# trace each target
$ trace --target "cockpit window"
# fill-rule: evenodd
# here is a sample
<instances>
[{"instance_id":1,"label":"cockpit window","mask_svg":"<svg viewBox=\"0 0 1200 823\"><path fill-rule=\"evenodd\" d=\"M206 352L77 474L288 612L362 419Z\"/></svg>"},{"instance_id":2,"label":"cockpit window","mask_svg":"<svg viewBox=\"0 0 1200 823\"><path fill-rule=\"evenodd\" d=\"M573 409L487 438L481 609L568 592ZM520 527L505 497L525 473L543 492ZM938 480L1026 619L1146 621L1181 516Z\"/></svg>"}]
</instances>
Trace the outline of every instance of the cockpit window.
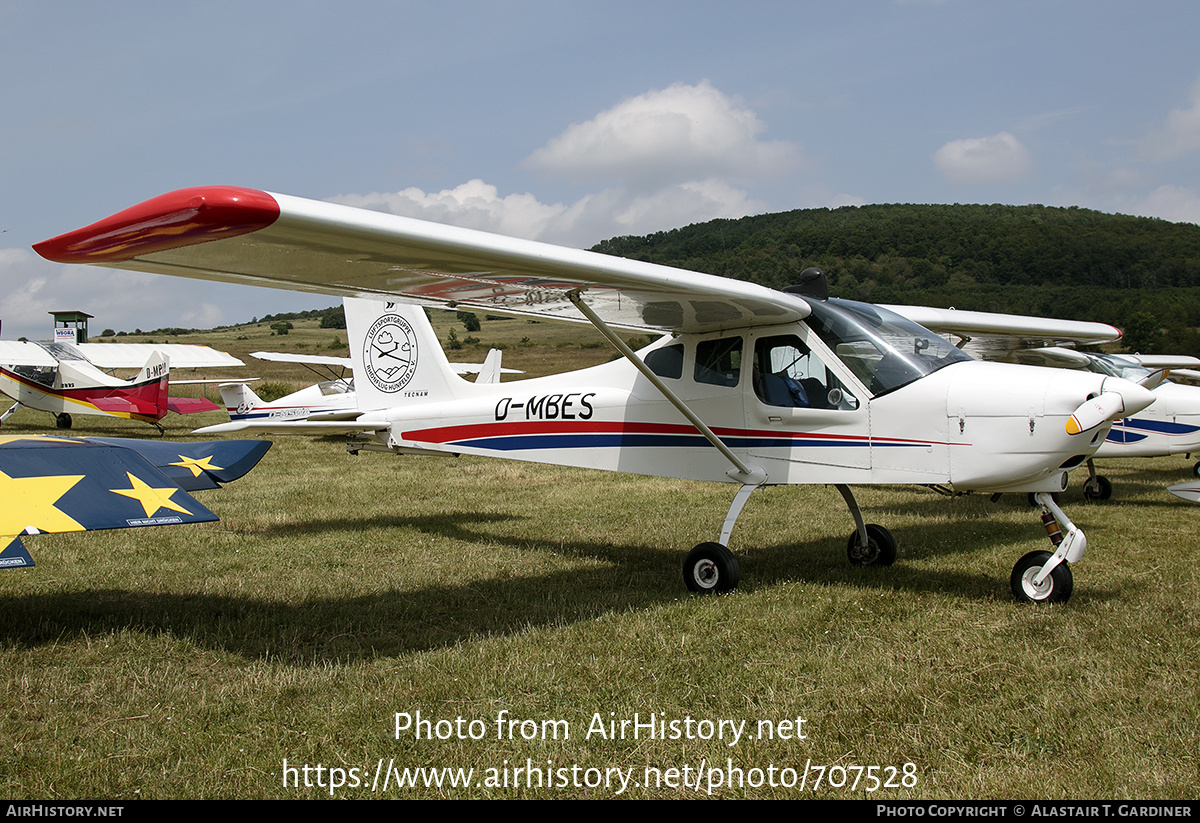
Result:
<instances>
[{"instance_id":1,"label":"cockpit window","mask_svg":"<svg viewBox=\"0 0 1200 823\"><path fill-rule=\"evenodd\" d=\"M858 401L843 386L834 374L827 369L824 362L796 335L780 335L758 339L755 344L753 370L754 390L760 401L768 406L823 409L852 409L857 407Z\"/></svg>"},{"instance_id":2,"label":"cockpit window","mask_svg":"<svg viewBox=\"0 0 1200 823\"><path fill-rule=\"evenodd\" d=\"M53 356L58 360L77 361L85 361L87 360L80 350L69 344L58 342L36 342L36 344Z\"/></svg>"},{"instance_id":3,"label":"cockpit window","mask_svg":"<svg viewBox=\"0 0 1200 823\"><path fill-rule=\"evenodd\" d=\"M742 358L742 350L743 342L740 336L713 340L702 341L697 344L694 376L695 382L730 387L738 386Z\"/></svg>"},{"instance_id":4,"label":"cockpit window","mask_svg":"<svg viewBox=\"0 0 1200 823\"><path fill-rule=\"evenodd\" d=\"M646 354L644 361L653 373L660 377L675 379L682 377L684 352L682 344L676 344L667 347L656 349Z\"/></svg>"},{"instance_id":5,"label":"cockpit window","mask_svg":"<svg viewBox=\"0 0 1200 823\"><path fill-rule=\"evenodd\" d=\"M969 356L932 331L879 306L837 299L811 302L812 313L807 320L808 324L875 396L886 394L952 363L971 360Z\"/></svg>"},{"instance_id":6,"label":"cockpit window","mask_svg":"<svg viewBox=\"0 0 1200 823\"><path fill-rule=\"evenodd\" d=\"M1140 382L1151 374L1150 370L1131 360L1115 355L1095 355L1089 370L1106 375L1123 378L1133 382Z\"/></svg>"}]
</instances>

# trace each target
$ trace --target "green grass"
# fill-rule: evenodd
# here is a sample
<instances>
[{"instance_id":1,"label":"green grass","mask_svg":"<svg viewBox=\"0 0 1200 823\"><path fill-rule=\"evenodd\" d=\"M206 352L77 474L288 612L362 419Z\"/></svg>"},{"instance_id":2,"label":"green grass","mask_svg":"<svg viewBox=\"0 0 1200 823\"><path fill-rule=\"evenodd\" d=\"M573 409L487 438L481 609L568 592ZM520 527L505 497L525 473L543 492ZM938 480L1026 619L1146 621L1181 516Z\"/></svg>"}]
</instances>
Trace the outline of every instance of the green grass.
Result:
<instances>
[{"instance_id":1,"label":"green grass","mask_svg":"<svg viewBox=\"0 0 1200 823\"><path fill-rule=\"evenodd\" d=\"M1 779L10 798L291 798L331 796L327 789L283 786L282 763L373 771L380 759L397 767L513 768L527 763L554 768L660 770L733 765L744 770L824 764L848 767L916 765L916 786L857 790L721 786L718 797L1067 798L1195 798L1200 776L1200 595L1195 546L1197 509L1162 490L1189 477L1190 462L1180 457L1103 464L1117 491L1108 504L1084 504L1078 471L1062 506L1088 534L1089 552L1075 568L1075 595L1066 605L1018 606L1008 592L1008 572L1021 554L1049 546L1036 515L1019 496L946 498L912 486L857 489L867 518L893 529L901 557L890 569L854 569L844 559L850 519L835 489L817 486L765 488L751 497L732 540L744 573L738 593L724 597L688 596L679 568L688 547L718 534L733 487L471 458L349 456L337 439L279 438L258 469L222 490L197 495L223 519L218 524L28 537L37 568L0 574ZM594 717L632 719L634 715L747 723L736 747L719 740L610 740L585 734ZM339 789L335 797L611 797L604 788L521 788ZM419 740L394 733L395 714L420 712L428 720L482 720L486 739ZM498 713L520 720L568 722L571 738L495 739ZM153 429L121 421L77 418L77 429L109 435L149 436ZM803 719L806 739L753 739L758 723ZM4 430L53 431L48 416L22 410ZM166 418L172 439L223 416L214 414ZM705 790L637 785L626 797L693 797Z\"/></svg>"}]
</instances>

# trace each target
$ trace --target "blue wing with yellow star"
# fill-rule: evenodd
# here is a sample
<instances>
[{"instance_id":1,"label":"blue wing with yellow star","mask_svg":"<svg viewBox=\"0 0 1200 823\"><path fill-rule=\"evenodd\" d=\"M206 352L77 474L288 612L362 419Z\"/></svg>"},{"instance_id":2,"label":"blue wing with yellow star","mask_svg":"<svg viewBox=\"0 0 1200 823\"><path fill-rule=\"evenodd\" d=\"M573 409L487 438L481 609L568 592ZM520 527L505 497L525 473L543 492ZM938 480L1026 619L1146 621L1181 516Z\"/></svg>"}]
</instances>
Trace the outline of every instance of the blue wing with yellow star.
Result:
<instances>
[{"instance_id":1,"label":"blue wing with yellow star","mask_svg":"<svg viewBox=\"0 0 1200 823\"><path fill-rule=\"evenodd\" d=\"M187 492L214 488L248 473L270 447L269 441L217 441L206 443L185 443L99 438L32 436L0 436L0 547L0 569L35 565L18 535L217 521L218 517Z\"/></svg>"}]
</instances>

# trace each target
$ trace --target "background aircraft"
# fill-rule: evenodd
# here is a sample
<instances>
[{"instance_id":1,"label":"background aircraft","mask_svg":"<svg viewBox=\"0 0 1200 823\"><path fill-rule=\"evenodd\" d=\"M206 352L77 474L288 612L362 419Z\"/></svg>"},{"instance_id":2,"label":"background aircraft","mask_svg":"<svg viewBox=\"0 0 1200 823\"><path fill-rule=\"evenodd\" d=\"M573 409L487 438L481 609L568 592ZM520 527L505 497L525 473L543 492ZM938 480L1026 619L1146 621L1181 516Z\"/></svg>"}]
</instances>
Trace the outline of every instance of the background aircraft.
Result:
<instances>
[{"instance_id":1,"label":"background aircraft","mask_svg":"<svg viewBox=\"0 0 1200 823\"><path fill-rule=\"evenodd\" d=\"M267 441L217 441L205 443L180 443L108 438L73 438L31 435L0 436L0 547L0 568L17 568L35 565L18 535L180 524L218 520L217 516L186 492L216 488L242 476L252 469L272 445Z\"/></svg>"},{"instance_id":2,"label":"background aircraft","mask_svg":"<svg viewBox=\"0 0 1200 823\"><path fill-rule=\"evenodd\" d=\"M167 394L171 364L179 368L231 367L244 365L238 359L205 346L178 344L74 344L55 342L0 341L0 391L17 401L0 418L0 424L22 407L45 411L54 415L58 429L70 429L73 414L104 415L155 423L169 411L185 414L213 410L220 408L205 398L171 397ZM116 377L111 370L131 368L141 370L129 380Z\"/></svg>"},{"instance_id":3,"label":"background aircraft","mask_svg":"<svg viewBox=\"0 0 1200 823\"><path fill-rule=\"evenodd\" d=\"M1043 602L1067 599L1073 587L1069 564L1081 559L1087 540L1050 497L1101 443L1113 419L1143 409L1153 398L1149 391L1122 378L975 361L932 332L878 306L826 299L823 276L789 292L677 269L249 189L210 187L175 191L34 247L44 258L343 295L391 295L409 302L592 323L625 357L591 369L508 384L469 384L455 376L420 310L408 305L362 306L365 343L352 348L360 407L387 408L351 422L373 433L375 447L398 453L465 453L735 484L737 488L717 541L698 544L684 560L684 578L691 591L726 591L736 586L741 570L727 545L741 510L754 490L765 484L815 483L836 485L856 523L847 543L849 559L860 566L893 563L898 546L887 528L865 522L850 483L921 483L950 491L1035 492L1055 550L1029 552L1014 567L1009 582L1018 599ZM635 354L618 336L617 328L662 334L661 340ZM337 421L309 426L345 427Z\"/></svg>"},{"instance_id":4,"label":"background aircraft","mask_svg":"<svg viewBox=\"0 0 1200 823\"><path fill-rule=\"evenodd\" d=\"M368 409L359 409L354 386L351 358L266 352L252 352L251 356L267 361L300 363L327 379L276 400L266 401L258 397L245 381L221 383L219 389L231 422L224 426L209 427L206 431L223 432L253 429L259 423L266 423L270 431L270 424L279 421L330 421L352 419ZM491 348L483 364L452 363L451 367L460 375L477 374L476 383L499 382L501 373L521 373L517 370L501 368L501 350ZM319 369L328 370L323 375Z\"/></svg>"},{"instance_id":5,"label":"background aircraft","mask_svg":"<svg viewBox=\"0 0 1200 823\"><path fill-rule=\"evenodd\" d=\"M1130 380L1153 390L1155 402L1136 414L1117 418L1093 458L1155 457L1200 452L1200 387L1166 381L1169 372L1200 364L1196 358L1183 356L1110 355L1065 348L1063 344L1094 345L1119 340L1119 330L1105 324L1074 321L1049 321L1038 318L992 313L936 309L913 306L890 306L893 310L939 333L952 336L963 350L977 358L1056 368L1080 369ZM1112 482L1097 472L1092 458L1088 460L1089 477L1082 491L1090 500L1106 500L1112 496ZM1057 326L1039 334L1032 328L1040 324ZM1192 470L1200 477L1200 462Z\"/></svg>"}]
</instances>

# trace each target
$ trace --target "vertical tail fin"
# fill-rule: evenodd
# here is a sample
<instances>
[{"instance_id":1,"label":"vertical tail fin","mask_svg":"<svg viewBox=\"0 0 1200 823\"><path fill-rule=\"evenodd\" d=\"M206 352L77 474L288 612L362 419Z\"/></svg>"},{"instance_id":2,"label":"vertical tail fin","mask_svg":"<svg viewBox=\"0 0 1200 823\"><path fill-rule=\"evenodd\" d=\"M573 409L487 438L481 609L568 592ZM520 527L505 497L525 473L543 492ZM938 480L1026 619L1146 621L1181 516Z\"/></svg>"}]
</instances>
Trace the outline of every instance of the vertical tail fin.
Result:
<instances>
[{"instance_id":1,"label":"vertical tail fin","mask_svg":"<svg viewBox=\"0 0 1200 823\"><path fill-rule=\"evenodd\" d=\"M487 356L478 373L475 382L479 384L496 383L500 383L502 350L498 349L490 349Z\"/></svg>"},{"instance_id":2,"label":"vertical tail fin","mask_svg":"<svg viewBox=\"0 0 1200 823\"><path fill-rule=\"evenodd\" d=\"M161 419L168 412L169 376L169 357L156 349L151 355L137 376L129 381L133 389L133 394L137 401L152 403L155 409L155 419Z\"/></svg>"},{"instance_id":3,"label":"vertical tail fin","mask_svg":"<svg viewBox=\"0 0 1200 823\"><path fill-rule=\"evenodd\" d=\"M239 420L245 417L264 402L244 383L228 383L219 385L221 397L231 420Z\"/></svg>"},{"instance_id":4,"label":"vertical tail fin","mask_svg":"<svg viewBox=\"0 0 1200 823\"><path fill-rule=\"evenodd\" d=\"M384 409L411 402L453 400L467 384L453 372L423 308L412 304L350 298L344 298L348 337L355 375L355 386L360 412Z\"/></svg>"}]
</instances>

